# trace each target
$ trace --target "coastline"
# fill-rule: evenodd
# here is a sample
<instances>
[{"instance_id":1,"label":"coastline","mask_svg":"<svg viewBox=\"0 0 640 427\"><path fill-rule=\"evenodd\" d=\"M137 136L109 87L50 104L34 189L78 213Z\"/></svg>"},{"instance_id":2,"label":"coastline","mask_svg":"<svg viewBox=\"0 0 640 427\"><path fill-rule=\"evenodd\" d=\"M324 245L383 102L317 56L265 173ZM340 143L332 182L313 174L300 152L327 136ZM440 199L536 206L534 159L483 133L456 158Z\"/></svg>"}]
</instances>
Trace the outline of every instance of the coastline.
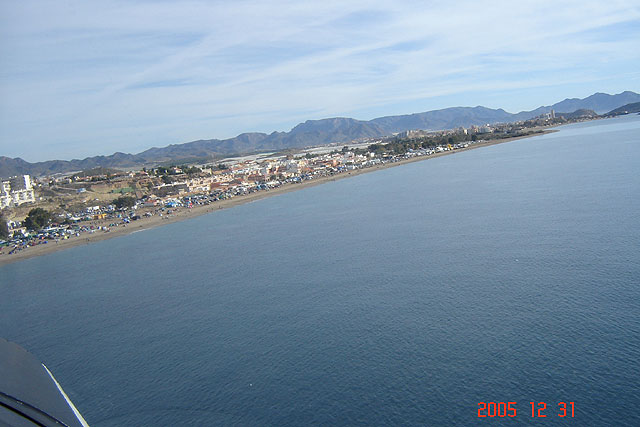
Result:
<instances>
[{"instance_id":1,"label":"coastline","mask_svg":"<svg viewBox=\"0 0 640 427\"><path fill-rule=\"evenodd\" d=\"M421 156L341 173L336 175L322 177L297 183L291 183L266 191L262 191L219 201L208 205L177 209L175 213L169 216L160 216L144 217L125 226L110 228L109 232L96 231L92 233L85 233L80 236L57 242L49 241L45 244L40 244L10 255L4 252L0 254L0 266L56 252L75 247L122 236L210 213L224 209L228 209L239 205L314 186L388 168L448 155L489 146L525 139L558 131L550 129L544 129L541 133L478 143L457 150L438 153L428 156Z\"/></svg>"}]
</instances>

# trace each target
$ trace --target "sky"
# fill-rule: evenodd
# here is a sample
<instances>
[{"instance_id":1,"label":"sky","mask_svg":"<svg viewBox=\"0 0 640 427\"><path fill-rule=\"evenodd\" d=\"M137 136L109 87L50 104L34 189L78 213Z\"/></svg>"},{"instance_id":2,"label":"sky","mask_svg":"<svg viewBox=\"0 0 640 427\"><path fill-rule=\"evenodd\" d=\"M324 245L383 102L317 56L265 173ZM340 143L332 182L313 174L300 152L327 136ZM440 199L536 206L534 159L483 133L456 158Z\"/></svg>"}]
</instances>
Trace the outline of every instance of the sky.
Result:
<instances>
[{"instance_id":1,"label":"sky","mask_svg":"<svg viewBox=\"0 0 640 427\"><path fill-rule=\"evenodd\" d=\"M0 156L20 157L29 162L134 152L199 139L228 138L246 132L287 131L304 120L339 116L367 120L382 116L414 113L455 106L483 106L517 112L575 97L583 98L596 92L619 93L628 89L640 93L640 2L620 0L508 1L364 1L236 0L232 1L62 0L56 1L0 0Z\"/></svg>"}]
</instances>

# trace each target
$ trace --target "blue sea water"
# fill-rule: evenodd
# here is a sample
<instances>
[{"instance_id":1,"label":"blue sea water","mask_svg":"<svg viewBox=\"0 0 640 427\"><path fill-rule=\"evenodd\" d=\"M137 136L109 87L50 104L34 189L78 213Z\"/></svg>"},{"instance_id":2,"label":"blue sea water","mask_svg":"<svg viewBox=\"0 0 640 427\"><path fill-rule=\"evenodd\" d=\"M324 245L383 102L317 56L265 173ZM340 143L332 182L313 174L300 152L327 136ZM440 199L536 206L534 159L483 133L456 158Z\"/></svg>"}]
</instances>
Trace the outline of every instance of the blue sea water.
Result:
<instances>
[{"instance_id":1,"label":"blue sea water","mask_svg":"<svg viewBox=\"0 0 640 427\"><path fill-rule=\"evenodd\" d=\"M387 169L289 193L139 233L0 267L0 335L29 349L51 369L91 426L149 425L541 425L640 426L640 117L636 115L561 127L559 132ZM516 402L517 417L478 418L478 402ZM532 418L530 401L547 403L546 418ZM574 402L575 416L560 418L558 402Z\"/></svg>"}]
</instances>

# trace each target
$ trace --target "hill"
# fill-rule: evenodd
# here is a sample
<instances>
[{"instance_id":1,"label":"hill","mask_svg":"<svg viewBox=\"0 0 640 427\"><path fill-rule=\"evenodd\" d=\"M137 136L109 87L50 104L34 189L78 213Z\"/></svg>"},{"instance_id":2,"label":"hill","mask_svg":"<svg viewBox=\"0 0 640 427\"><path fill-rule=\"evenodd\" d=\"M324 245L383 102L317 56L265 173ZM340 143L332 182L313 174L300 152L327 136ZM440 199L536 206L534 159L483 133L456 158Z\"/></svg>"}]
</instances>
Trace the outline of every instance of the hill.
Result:
<instances>
[{"instance_id":1,"label":"hill","mask_svg":"<svg viewBox=\"0 0 640 427\"><path fill-rule=\"evenodd\" d=\"M627 104L610 111L606 114L607 116L614 115L619 115L624 114L635 113L640 112L640 102L637 102L633 103Z\"/></svg>"},{"instance_id":2,"label":"hill","mask_svg":"<svg viewBox=\"0 0 640 427\"><path fill-rule=\"evenodd\" d=\"M640 95L630 91L626 91L616 95L611 95L603 93L596 93L586 98L582 99L572 98L574 99L565 99L565 100L553 105L552 108L557 111L575 111L579 109L587 109L594 110L597 114L602 114L626 104L637 102L640 102Z\"/></svg>"},{"instance_id":3,"label":"hill","mask_svg":"<svg viewBox=\"0 0 640 427\"><path fill-rule=\"evenodd\" d=\"M480 106L475 107L455 107L414 114L397 116L388 116L374 119L370 121L380 126L389 134L400 132L407 130L422 129L439 130L455 128L461 126L468 127L474 125L483 125L488 123L492 123L508 121L513 121L513 115L501 109L496 110Z\"/></svg>"},{"instance_id":4,"label":"hill","mask_svg":"<svg viewBox=\"0 0 640 427\"><path fill-rule=\"evenodd\" d=\"M588 118L597 117L598 115L595 111L587 109L579 109L575 111L570 113L557 112L554 114L558 117L564 117L565 119L569 119Z\"/></svg>"}]
</instances>

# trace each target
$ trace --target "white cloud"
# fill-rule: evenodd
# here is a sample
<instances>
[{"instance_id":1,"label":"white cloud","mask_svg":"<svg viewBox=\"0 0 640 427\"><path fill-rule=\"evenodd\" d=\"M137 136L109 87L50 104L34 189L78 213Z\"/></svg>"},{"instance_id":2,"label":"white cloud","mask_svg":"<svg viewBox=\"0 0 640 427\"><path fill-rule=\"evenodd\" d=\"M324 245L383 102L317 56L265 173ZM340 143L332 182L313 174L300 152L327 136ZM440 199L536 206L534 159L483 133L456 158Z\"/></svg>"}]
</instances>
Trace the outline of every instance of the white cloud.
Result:
<instances>
[{"instance_id":1,"label":"white cloud","mask_svg":"<svg viewBox=\"0 0 640 427\"><path fill-rule=\"evenodd\" d=\"M537 106L508 96L509 91L536 87L550 95L547 104L576 93L559 93L559 86L581 81L585 96L597 90L638 89L624 86L624 81L605 87L597 86L614 74L636 83L639 58L635 45L640 34L640 8L632 1L496 2L339 1L308 2L278 1L194 2L14 2L2 4L0 20L0 139L4 155L23 156L29 160L88 155L118 151L136 152L150 146L203 138L228 137L249 130L275 131L274 123L290 127L302 119L342 115L379 113L387 105L395 107L384 114L402 113L422 101L423 110L448 106L447 96L459 100L462 93L505 93L502 106L513 111ZM47 151L46 144L55 144L56 149Z\"/></svg>"}]
</instances>

